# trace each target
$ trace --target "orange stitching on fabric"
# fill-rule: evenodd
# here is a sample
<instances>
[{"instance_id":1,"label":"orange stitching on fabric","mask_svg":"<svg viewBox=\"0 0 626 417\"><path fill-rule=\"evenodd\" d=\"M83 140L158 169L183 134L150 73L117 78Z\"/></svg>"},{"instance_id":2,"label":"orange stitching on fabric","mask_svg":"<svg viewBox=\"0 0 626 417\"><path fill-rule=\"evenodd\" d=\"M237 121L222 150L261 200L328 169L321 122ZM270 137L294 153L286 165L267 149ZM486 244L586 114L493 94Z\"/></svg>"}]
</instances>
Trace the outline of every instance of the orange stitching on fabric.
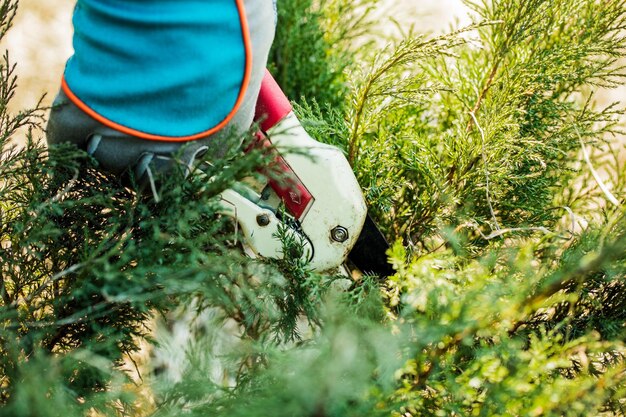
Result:
<instances>
[{"instance_id":1,"label":"orange stitching on fabric","mask_svg":"<svg viewBox=\"0 0 626 417\"><path fill-rule=\"evenodd\" d=\"M61 83L63 90L70 100L85 113L104 125L131 136L149 140L177 142L190 141L203 138L212 135L227 125L235 115L242 103L250 82L252 67L252 58L251 41L248 23L243 0L235 0L239 11L241 28L245 51L245 71L238 97L233 107L230 112L220 123L206 131L191 135L179 137L176 136L172 137L152 134L140 131L124 126L106 118L98 113L87 105L74 94L63 77Z\"/></svg>"}]
</instances>

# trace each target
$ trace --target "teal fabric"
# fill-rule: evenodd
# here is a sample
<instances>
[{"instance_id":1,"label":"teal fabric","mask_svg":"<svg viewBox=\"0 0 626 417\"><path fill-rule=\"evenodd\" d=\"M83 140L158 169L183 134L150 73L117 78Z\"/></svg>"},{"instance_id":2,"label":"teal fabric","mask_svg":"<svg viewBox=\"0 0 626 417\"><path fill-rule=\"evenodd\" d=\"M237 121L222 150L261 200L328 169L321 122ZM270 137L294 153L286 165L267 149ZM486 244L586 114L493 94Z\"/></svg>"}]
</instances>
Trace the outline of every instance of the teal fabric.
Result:
<instances>
[{"instance_id":1,"label":"teal fabric","mask_svg":"<svg viewBox=\"0 0 626 417\"><path fill-rule=\"evenodd\" d=\"M74 32L74 55L68 60L64 75L67 86L82 102L103 117L128 128L149 134L176 138L205 132L220 123L232 110L239 95L245 73L246 59L240 16L235 0L78 0L73 16Z\"/></svg>"}]
</instances>

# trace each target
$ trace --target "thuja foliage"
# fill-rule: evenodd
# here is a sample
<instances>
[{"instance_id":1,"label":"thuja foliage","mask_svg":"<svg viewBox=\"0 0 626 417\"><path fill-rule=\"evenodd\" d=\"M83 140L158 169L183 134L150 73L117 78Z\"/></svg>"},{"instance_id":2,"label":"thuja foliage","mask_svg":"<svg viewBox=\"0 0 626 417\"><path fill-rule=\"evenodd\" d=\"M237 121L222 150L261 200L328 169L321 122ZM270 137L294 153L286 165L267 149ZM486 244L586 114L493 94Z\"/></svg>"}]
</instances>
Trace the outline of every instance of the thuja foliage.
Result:
<instances>
[{"instance_id":1,"label":"thuja foliage","mask_svg":"<svg viewBox=\"0 0 626 417\"><path fill-rule=\"evenodd\" d=\"M320 1L306 0L277 0L277 22L275 39L270 54L269 68L287 96L297 101L306 98L313 100L327 111L331 109L343 110L345 103L345 97L348 92L346 70L355 64L350 45L374 27L373 11L376 4L376 0L324 0Z\"/></svg>"},{"instance_id":2,"label":"thuja foliage","mask_svg":"<svg viewBox=\"0 0 626 417\"><path fill-rule=\"evenodd\" d=\"M157 180L159 199L132 191L132 177L122 179L103 173L88 155L68 145L47 149L41 139L44 110L39 108L10 115L7 105L16 91L15 67L6 54L0 66L2 85L0 92L0 267L0 416L58 415L77 416L96 411L104 415L141 415L148 411L136 405L137 397L129 394L131 379L126 369L134 368L132 356L151 335L150 323L179 306L193 305L197 310L220 309L216 316L236 322L242 338L288 340L295 338L294 318L309 307L308 301L298 297L306 284L285 278L280 271L288 272L294 267L280 263L273 266L251 261L235 248L238 235L227 218L218 213L215 195L244 176L251 176L259 166L267 163L265 156L253 152L218 160L198 161L198 167L187 177L182 167ZM0 34L6 33L17 6L17 1L5 0L1 8ZM29 133L23 146L11 141L26 129Z\"/></svg>"},{"instance_id":3,"label":"thuja foliage","mask_svg":"<svg viewBox=\"0 0 626 417\"><path fill-rule=\"evenodd\" d=\"M253 263L232 247L237 236L226 220L217 214L215 194L259 164L258 157L241 159L228 165L219 162L205 172L214 180L207 184L204 175L185 180L182 175L172 175L171 180L163 179L159 203L135 194L114 178L103 175L84 153L65 146L48 150L30 138L24 149L18 150L6 141L3 145L2 178L2 258L2 287L0 343L2 354L0 403L8 415L82 415L92 407L103 413L133 413L133 398L126 394L131 379L121 370L133 360L129 357L149 335L152 318L183 305L194 305L196 309L220 308L219 317L228 317L240 326L246 338L270 337L276 340L291 340L295 330L287 324L309 303L296 297L304 284L286 280L275 267Z\"/></svg>"},{"instance_id":4,"label":"thuja foliage","mask_svg":"<svg viewBox=\"0 0 626 417\"><path fill-rule=\"evenodd\" d=\"M100 172L87 155L67 147L47 150L33 138L20 150L8 142L18 128L30 125L37 136L38 112L9 115L5 107L16 86L8 58L3 63L0 115L2 133L0 171L2 294L0 305L0 413L8 415L236 416L625 415L626 244L625 162L619 138L620 105L598 108L594 103L595 90L620 85L624 76L617 60L626 56L626 2L585 0L502 0L467 2L477 23L438 37L413 28L381 50L359 41L357 28L368 27L369 2L280 0L279 34L270 65L299 104L295 109L313 137L344 148L362 186L371 211L393 245L388 254L397 273L385 281L365 275L349 283L309 271L298 258L274 262L253 261L240 254L230 222L217 214L214 195L265 162L261 155L235 156L201 166L204 175L173 175L162 180L160 202L134 193L118 180ZM8 28L16 1L3 1L3 28ZM169 324L155 331L155 314ZM136 354L146 343L155 345L149 354Z\"/></svg>"}]
</instances>

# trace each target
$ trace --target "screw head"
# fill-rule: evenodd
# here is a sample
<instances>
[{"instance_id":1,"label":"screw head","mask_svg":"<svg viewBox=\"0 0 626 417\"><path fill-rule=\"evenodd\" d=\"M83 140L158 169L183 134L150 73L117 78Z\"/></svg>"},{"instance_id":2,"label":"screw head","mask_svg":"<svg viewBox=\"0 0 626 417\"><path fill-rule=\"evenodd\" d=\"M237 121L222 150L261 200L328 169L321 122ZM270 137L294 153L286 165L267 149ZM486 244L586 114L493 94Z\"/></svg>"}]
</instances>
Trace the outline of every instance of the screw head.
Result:
<instances>
[{"instance_id":1,"label":"screw head","mask_svg":"<svg viewBox=\"0 0 626 417\"><path fill-rule=\"evenodd\" d=\"M342 243L349 239L349 235L348 231L345 227L341 226L337 226L331 230L331 239L337 242Z\"/></svg>"},{"instance_id":2,"label":"screw head","mask_svg":"<svg viewBox=\"0 0 626 417\"><path fill-rule=\"evenodd\" d=\"M263 227L269 225L270 223L270 219L268 215L266 214L259 214L258 216L257 214L256 220L258 225Z\"/></svg>"}]
</instances>

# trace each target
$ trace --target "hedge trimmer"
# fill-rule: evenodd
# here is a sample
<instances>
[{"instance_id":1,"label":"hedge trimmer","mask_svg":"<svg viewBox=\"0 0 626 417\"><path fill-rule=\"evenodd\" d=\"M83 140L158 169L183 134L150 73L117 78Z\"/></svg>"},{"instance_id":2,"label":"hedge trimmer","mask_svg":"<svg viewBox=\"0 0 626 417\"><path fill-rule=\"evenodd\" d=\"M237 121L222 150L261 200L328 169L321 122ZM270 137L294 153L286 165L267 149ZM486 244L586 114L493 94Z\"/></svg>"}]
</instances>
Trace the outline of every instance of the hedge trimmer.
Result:
<instances>
[{"instance_id":1,"label":"hedge trimmer","mask_svg":"<svg viewBox=\"0 0 626 417\"><path fill-rule=\"evenodd\" d=\"M256 119L260 123L261 131L253 148L264 148L275 153L273 171L280 171L279 177L268 175L267 183L261 186L260 192L242 183L221 193L222 212L235 218L242 231L249 255L269 258L283 258L283 239L293 239L301 245L303 257L308 261L311 268L318 271L344 270L347 259L362 272L385 277L394 273L387 261L386 252L389 245L367 213L367 209L361 189L347 160L339 148L313 140L306 132L292 110L291 103L267 71L262 85L257 106Z\"/></svg>"}]
</instances>

